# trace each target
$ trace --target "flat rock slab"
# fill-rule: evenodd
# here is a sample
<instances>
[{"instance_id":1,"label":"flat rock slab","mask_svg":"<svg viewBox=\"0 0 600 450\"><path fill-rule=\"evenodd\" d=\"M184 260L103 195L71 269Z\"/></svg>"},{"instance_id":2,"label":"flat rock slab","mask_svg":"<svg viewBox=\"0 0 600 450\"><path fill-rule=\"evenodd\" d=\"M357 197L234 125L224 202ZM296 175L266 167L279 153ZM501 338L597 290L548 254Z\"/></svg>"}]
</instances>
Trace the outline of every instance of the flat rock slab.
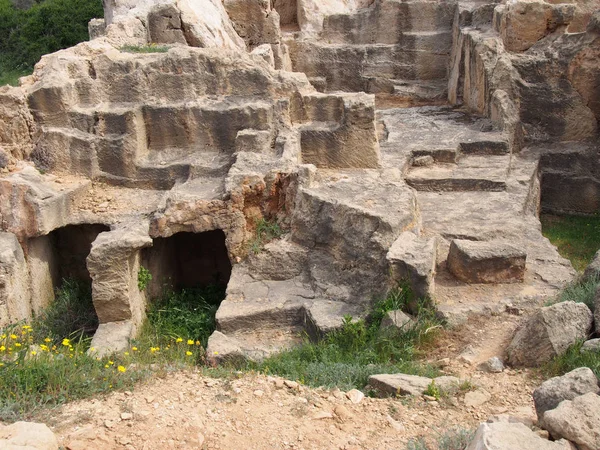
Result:
<instances>
[{"instance_id":1,"label":"flat rock slab","mask_svg":"<svg viewBox=\"0 0 600 450\"><path fill-rule=\"evenodd\" d=\"M482 423L478 429L474 438L465 450L565 450L570 449L568 442L551 442L539 436L529 428L521 423L512 423L497 422L493 423Z\"/></svg>"},{"instance_id":2,"label":"flat rock slab","mask_svg":"<svg viewBox=\"0 0 600 450\"><path fill-rule=\"evenodd\" d=\"M555 409L548 411L544 414L544 426L556 440L563 438L575 443L582 450L600 450L600 396L594 393L589 393L582 396L577 397L571 401L566 399Z\"/></svg>"},{"instance_id":3,"label":"flat rock slab","mask_svg":"<svg viewBox=\"0 0 600 450\"><path fill-rule=\"evenodd\" d=\"M453 240L451 244L448 259L448 270L461 281L468 283L508 283L523 282L526 264L526 252L512 245L502 242L492 241Z\"/></svg>"},{"instance_id":4,"label":"flat rock slab","mask_svg":"<svg viewBox=\"0 0 600 450\"><path fill-rule=\"evenodd\" d=\"M433 379L426 377L398 373L400 374L380 374L370 376L368 381L370 386L383 394L396 395L404 395L419 396L424 393L433 382L443 391L450 392L458 387L460 381L457 377L444 376Z\"/></svg>"}]
</instances>

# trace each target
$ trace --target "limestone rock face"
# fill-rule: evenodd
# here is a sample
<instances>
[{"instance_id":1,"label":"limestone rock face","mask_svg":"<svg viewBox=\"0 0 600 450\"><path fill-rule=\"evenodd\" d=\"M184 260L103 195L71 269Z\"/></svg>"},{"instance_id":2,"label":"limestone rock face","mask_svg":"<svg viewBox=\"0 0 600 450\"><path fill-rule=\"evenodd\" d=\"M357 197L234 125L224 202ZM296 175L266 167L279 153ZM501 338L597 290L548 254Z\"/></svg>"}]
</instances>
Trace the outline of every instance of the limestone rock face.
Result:
<instances>
[{"instance_id":1,"label":"limestone rock face","mask_svg":"<svg viewBox=\"0 0 600 450\"><path fill-rule=\"evenodd\" d=\"M17 422L11 425L0 425L0 448L14 450L59 450L59 445L58 440L54 434L45 424L26 422Z\"/></svg>"},{"instance_id":2,"label":"limestone rock face","mask_svg":"<svg viewBox=\"0 0 600 450\"><path fill-rule=\"evenodd\" d=\"M517 52L525 51L546 35L554 31L560 27L566 27L574 17L575 5L565 4L553 5L542 1L534 0L533 1L527 0L508 3L502 15L501 33L506 50Z\"/></svg>"},{"instance_id":3,"label":"limestone rock face","mask_svg":"<svg viewBox=\"0 0 600 450\"><path fill-rule=\"evenodd\" d=\"M522 423L510 423L497 422L493 423L482 423L477 430L474 438L465 450L511 450L515 449L528 450L567 450L570 448L566 442L552 442L542 438Z\"/></svg>"},{"instance_id":4,"label":"limestone rock face","mask_svg":"<svg viewBox=\"0 0 600 450\"><path fill-rule=\"evenodd\" d=\"M511 245L499 242L490 241L486 242L463 240L452 240L447 264L451 273L461 280L468 283L510 283L523 281L526 261L526 252Z\"/></svg>"},{"instance_id":5,"label":"limestone rock face","mask_svg":"<svg viewBox=\"0 0 600 450\"><path fill-rule=\"evenodd\" d=\"M573 400L574 398L591 392L596 394L600 393L600 389L598 384L598 380L593 372L588 368L583 367L574 370L562 376L552 378L543 382L541 386L534 390L533 395L536 411L538 418L538 423L542 423L545 412L556 408L563 400Z\"/></svg>"},{"instance_id":6,"label":"limestone rock face","mask_svg":"<svg viewBox=\"0 0 600 450\"><path fill-rule=\"evenodd\" d=\"M565 400L555 409L545 412L544 416L544 423L545 427L555 439L559 439L564 438L576 444L579 449L584 450L600 450L600 396L594 393L588 393L577 397L572 400Z\"/></svg>"},{"instance_id":7,"label":"limestone rock face","mask_svg":"<svg viewBox=\"0 0 600 450\"><path fill-rule=\"evenodd\" d=\"M0 232L0 326L5 326L12 322L30 318L31 316L30 296L29 289L29 273L23 251L15 235L10 233Z\"/></svg>"},{"instance_id":8,"label":"limestone rock face","mask_svg":"<svg viewBox=\"0 0 600 450\"><path fill-rule=\"evenodd\" d=\"M215 0L172 0L158 3L150 0L137 1L127 0L109 0L104 3L107 37L111 42L123 44L143 45L150 42L171 44L176 43L205 48L214 47L229 49L245 49L245 43L236 33L221 1Z\"/></svg>"},{"instance_id":9,"label":"limestone rock face","mask_svg":"<svg viewBox=\"0 0 600 450\"><path fill-rule=\"evenodd\" d=\"M25 92L19 88L0 87L0 151L13 162L17 159L26 159L29 155L33 147L32 135L33 133L33 121L31 115L27 106ZM6 167L6 163L1 165Z\"/></svg>"},{"instance_id":10,"label":"limestone rock face","mask_svg":"<svg viewBox=\"0 0 600 450\"><path fill-rule=\"evenodd\" d=\"M518 366L535 367L566 351L568 347L578 341L586 338L591 329L593 319L592 314L588 307L584 304L572 302L564 302L543 308L534 315L518 329L513 339L507 348L508 360L511 365Z\"/></svg>"}]
</instances>

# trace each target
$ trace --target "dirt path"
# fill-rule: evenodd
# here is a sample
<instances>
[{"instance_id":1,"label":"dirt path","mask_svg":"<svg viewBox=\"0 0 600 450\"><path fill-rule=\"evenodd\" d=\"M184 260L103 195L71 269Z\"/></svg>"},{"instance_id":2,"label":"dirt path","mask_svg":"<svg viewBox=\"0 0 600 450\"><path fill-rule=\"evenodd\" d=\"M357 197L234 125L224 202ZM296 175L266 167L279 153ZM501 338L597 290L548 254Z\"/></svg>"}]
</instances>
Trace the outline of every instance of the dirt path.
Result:
<instances>
[{"instance_id":1,"label":"dirt path","mask_svg":"<svg viewBox=\"0 0 600 450\"><path fill-rule=\"evenodd\" d=\"M378 399L366 398L354 405L343 392L283 384L282 380L261 375L245 374L228 380L207 378L196 372L178 372L139 386L133 392L115 393L105 398L72 403L53 412L50 422L65 448L72 450L122 448L131 450L156 449L403 449L410 438L423 436L432 441L445 430L458 426L472 429L492 415L506 413L529 419L535 416L530 393L539 382L527 371L506 370L498 374L484 373L476 369L477 363L499 353L512 334L520 318L508 314L470 322L460 329L447 332L429 354L430 361L444 360L444 371L470 381L485 398L489 392L489 400L477 406L466 406L464 393L436 402L422 398L406 399ZM474 364L467 363L464 358L473 360ZM468 343L467 352L460 356Z\"/></svg>"}]
</instances>

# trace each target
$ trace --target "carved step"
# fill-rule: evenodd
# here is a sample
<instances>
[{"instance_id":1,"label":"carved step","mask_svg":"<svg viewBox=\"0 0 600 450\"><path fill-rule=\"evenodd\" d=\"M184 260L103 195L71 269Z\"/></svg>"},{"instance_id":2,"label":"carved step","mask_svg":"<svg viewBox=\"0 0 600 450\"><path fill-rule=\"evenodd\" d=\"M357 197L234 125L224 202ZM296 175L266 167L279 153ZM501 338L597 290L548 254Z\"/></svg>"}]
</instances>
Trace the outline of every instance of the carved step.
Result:
<instances>
[{"instance_id":1,"label":"carved step","mask_svg":"<svg viewBox=\"0 0 600 450\"><path fill-rule=\"evenodd\" d=\"M486 157L474 156L462 157L456 164L436 164L425 167L415 167L411 168L406 178L406 182L419 191L506 191L506 181L510 160L509 156L490 156Z\"/></svg>"}]
</instances>

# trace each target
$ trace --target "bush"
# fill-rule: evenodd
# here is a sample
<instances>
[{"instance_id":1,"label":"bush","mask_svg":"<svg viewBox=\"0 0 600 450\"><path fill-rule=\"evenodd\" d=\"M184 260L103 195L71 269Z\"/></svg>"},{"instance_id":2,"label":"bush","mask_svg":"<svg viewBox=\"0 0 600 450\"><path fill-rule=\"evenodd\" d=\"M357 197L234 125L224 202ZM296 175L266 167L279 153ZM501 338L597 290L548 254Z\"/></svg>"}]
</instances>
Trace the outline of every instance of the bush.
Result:
<instances>
[{"instance_id":1,"label":"bush","mask_svg":"<svg viewBox=\"0 0 600 450\"><path fill-rule=\"evenodd\" d=\"M34 4L30 9L18 9L14 7L10 0L0 0L0 80L14 83L15 74L23 75L27 72L32 70L34 65L45 54L51 53L89 39L87 24L92 18L103 17L102 0L47 0Z\"/></svg>"},{"instance_id":2,"label":"bush","mask_svg":"<svg viewBox=\"0 0 600 450\"><path fill-rule=\"evenodd\" d=\"M563 375L579 367L588 367L600 378L600 352L589 351L581 353L582 341L572 346L562 355L556 357L542 368L542 372L546 378Z\"/></svg>"}]
</instances>

